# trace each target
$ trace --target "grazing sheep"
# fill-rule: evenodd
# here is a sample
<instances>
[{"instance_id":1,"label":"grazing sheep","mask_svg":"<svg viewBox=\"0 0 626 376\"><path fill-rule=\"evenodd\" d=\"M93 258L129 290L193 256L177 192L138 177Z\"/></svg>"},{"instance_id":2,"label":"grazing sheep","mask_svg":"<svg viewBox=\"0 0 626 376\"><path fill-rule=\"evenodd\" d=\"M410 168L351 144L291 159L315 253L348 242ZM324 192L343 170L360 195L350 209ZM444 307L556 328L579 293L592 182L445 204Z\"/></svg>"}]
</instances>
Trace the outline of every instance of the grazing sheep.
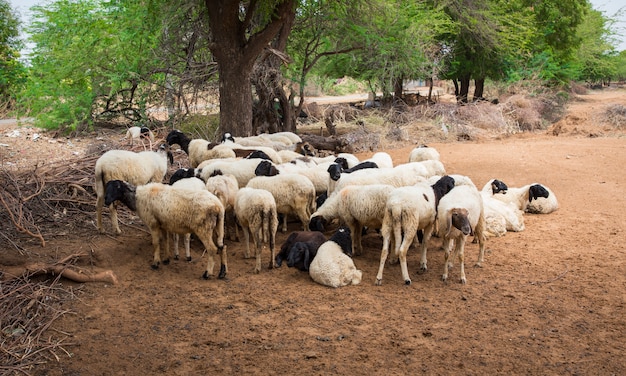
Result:
<instances>
[{"instance_id":1,"label":"grazing sheep","mask_svg":"<svg viewBox=\"0 0 626 376\"><path fill-rule=\"evenodd\" d=\"M173 182L170 179L170 185L177 188L182 189L201 190L205 190L206 188L204 181L196 177L193 176L180 179ZM191 261L190 248L190 241L191 233L185 233L184 236L184 243L186 259L187 261ZM174 252L174 259L177 260L179 259L179 234L175 233L173 234ZM169 233L168 235L168 242L169 240Z\"/></svg>"},{"instance_id":2,"label":"grazing sheep","mask_svg":"<svg viewBox=\"0 0 626 376\"><path fill-rule=\"evenodd\" d=\"M196 168L202 162L209 159L228 158L235 158L235 153L231 148L222 146L218 144L214 144L204 139L191 139L182 132L178 130L173 130L166 136L166 141L168 145L178 144L181 148L188 156L190 165L192 168Z\"/></svg>"},{"instance_id":3,"label":"grazing sheep","mask_svg":"<svg viewBox=\"0 0 626 376\"><path fill-rule=\"evenodd\" d=\"M268 161L262 161L258 166L254 173L258 176L274 176L280 173L293 173L301 175L309 179L314 184L316 195L320 195L328 191L328 182L326 170L326 165L316 165L312 167L297 166L296 164L286 163L276 166Z\"/></svg>"},{"instance_id":4,"label":"grazing sheep","mask_svg":"<svg viewBox=\"0 0 626 376\"><path fill-rule=\"evenodd\" d=\"M347 255L347 250L351 247L350 230L347 228L339 228L332 236L329 240L325 242L318 248L317 253L310 265L309 272L310 276L316 282L323 285L336 288L348 285L356 285L360 283L362 278L362 271L357 270L351 257Z\"/></svg>"},{"instance_id":5,"label":"grazing sheep","mask_svg":"<svg viewBox=\"0 0 626 376\"><path fill-rule=\"evenodd\" d=\"M443 237L443 246L445 254L444 271L441 280L446 281L448 277L448 269L451 264L450 255L453 242L455 246L454 253L458 256L460 263L460 282L466 284L466 278L464 270L464 246L468 235L472 234L478 239L479 245L479 256L476 266L481 266L484 259L485 237L484 231L485 227L484 211L482 197L476 188L465 185L457 186L441 199L438 206L437 221L440 233Z\"/></svg>"},{"instance_id":6,"label":"grazing sheep","mask_svg":"<svg viewBox=\"0 0 626 376\"><path fill-rule=\"evenodd\" d=\"M412 150L409 155L408 162L418 162L428 160L435 160L440 161L440 156L438 152L435 148L424 145L420 145Z\"/></svg>"},{"instance_id":7,"label":"grazing sheep","mask_svg":"<svg viewBox=\"0 0 626 376\"><path fill-rule=\"evenodd\" d=\"M246 187L239 189L236 195L234 210L238 222L242 228L246 245L246 249L244 255L245 258L250 258L249 233L251 231L256 258L255 273L261 272L261 255L262 251L265 247L269 247L271 256L270 255L269 269L273 268L275 261L275 238L278 225L278 221L276 207L276 203L271 193L265 190Z\"/></svg>"},{"instance_id":8,"label":"grazing sheep","mask_svg":"<svg viewBox=\"0 0 626 376\"><path fill-rule=\"evenodd\" d=\"M558 204L555 194L542 184L534 183L517 188L513 188L509 187L506 192L500 192L492 196L494 198L504 202L512 203L520 210L527 212L532 212L538 214L547 214L552 212L558 208ZM533 199L537 201L537 203L533 203Z\"/></svg>"},{"instance_id":9,"label":"grazing sheep","mask_svg":"<svg viewBox=\"0 0 626 376\"><path fill-rule=\"evenodd\" d=\"M315 256L320 245L326 241L324 234L318 231L296 231L291 233L282 245L280 250L276 256L275 261L277 268L281 266L283 260L287 260L288 267L295 267L302 271L308 271L311 262Z\"/></svg>"},{"instance_id":10,"label":"grazing sheep","mask_svg":"<svg viewBox=\"0 0 626 376\"><path fill-rule=\"evenodd\" d=\"M247 186L253 188L264 189L272 193L275 199L277 207L277 212L284 215L282 232L287 232L287 216L291 214L295 214L301 222L304 230L308 230L308 224L310 216L315 204L315 188L312 182L307 178L298 174L279 174L274 176L258 176L252 179L248 182Z\"/></svg>"},{"instance_id":11,"label":"grazing sheep","mask_svg":"<svg viewBox=\"0 0 626 376\"><path fill-rule=\"evenodd\" d=\"M412 186L396 188L390 193L387 202L381 230L383 238L383 245L377 278L376 285L381 285L384 266L389 252L389 245L392 235L394 236L395 252L399 259L403 278L406 285L411 283L407 267L406 259L407 251L414 240L418 230L423 230L423 238L421 242L421 260L420 265L422 270L427 270L427 247L434 228L438 205L441 199L454 188L454 179L448 176L444 176L432 185L422 183Z\"/></svg>"},{"instance_id":12,"label":"grazing sheep","mask_svg":"<svg viewBox=\"0 0 626 376\"><path fill-rule=\"evenodd\" d=\"M382 184L374 184L370 185L355 185L346 187L337 193L330 196L322 206L311 216L310 225L311 230L324 231L324 223L337 218L344 224L348 226L352 235L352 248L355 255L360 255L362 251L361 239L363 227L374 228L380 228L384 217L386 205L389 194L393 191L394 187L390 185Z\"/></svg>"},{"instance_id":13,"label":"grazing sheep","mask_svg":"<svg viewBox=\"0 0 626 376\"><path fill-rule=\"evenodd\" d=\"M125 137L129 142L132 147L135 141L140 141L138 140L148 139L151 145L155 139L154 133L147 127L143 127L133 126L127 130Z\"/></svg>"},{"instance_id":14,"label":"grazing sheep","mask_svg":"<svg viewBox=\"0 0 626 376\"><path fill-rule=\"evenodd\" d=\"M208 261L206 269L202 277L206 279L213 275L214 260L213 255L218 251L221 258L221 264L218 278L224 278L227 272L227 256L226 249L223 243L224 227L224 208L220 201L212 194L205 190L198 190L180 189L160 183L151 183L135 187L130 183L119 180L112 180L107 183L105 203L109 205L118 200L136 213L150 230L154 249L152 268L157 269L161 261L160 254L160 242L168 232L181 234L195 233L203 244L207 251ZM164 265L169 262L169 250L166 242ZM213 239L214 235L217 240L217 247Z\"/></svg>"},{"instance_id":15,"label":"grazing sheep","mask_svg":"<svg viewBox=\"0 0 626 376\"><path fill-rule=\"evenodd\" d=\"M340 178L333 191L329 185L329 195L339 191L345 187L351 185L388 184L397 187L413 185L426 180L429 171L423 166L418 164L422 162L415 162L413 163L400 165L394 168L386 168L359 170Z\"/></svg>"},{"instance_id":16,"label":"grazing sheep","mask_svg":"<svg viewBox=\"0 0 626 376\"><path fill-rule=\"evenodd\" d=\"M161 145L157 152L151 151L145 151L137 153L131 151L121 150L111 150L106 152L96 161L95 168L96 215L97 217L97 228L102 233L104 232L102 221L102 210L104 202L105 190L105 186L108 181L115 180L124 180L136 185L142 185L151 182L161 182L167 172L168 160L172 163L173 158L166 145ZM116 206L113 203L110 208L112 226L116 234L121 234L118 222Z\"/></svg>"},{"instance_id":17,"label":"grazing sheep","mask_svg":"<svg viewBox=\"0 0 626 376\"><path fill-rule=\"evenodd\" d=\"M180 168L174 172L170 178L169 184L172 185L178 181L182 179L186 179L194 177L199 177L200 169L186 168Z\"/></svg>"}]
</instances>

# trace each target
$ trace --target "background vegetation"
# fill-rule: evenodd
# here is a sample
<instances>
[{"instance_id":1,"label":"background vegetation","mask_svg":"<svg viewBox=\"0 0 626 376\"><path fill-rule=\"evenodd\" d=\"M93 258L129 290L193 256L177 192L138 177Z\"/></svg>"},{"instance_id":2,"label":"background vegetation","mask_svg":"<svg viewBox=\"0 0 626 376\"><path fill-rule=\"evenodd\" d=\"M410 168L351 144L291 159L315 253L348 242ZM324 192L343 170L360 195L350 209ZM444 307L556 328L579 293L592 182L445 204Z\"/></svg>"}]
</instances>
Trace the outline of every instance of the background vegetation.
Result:
<instances>
[{"instance_id":1,"label":"background vegetation","mask_svg":"<svg viewBox=\"0 0 626 376\"><path fill-rule=\"evenodd\" d=\"M177 0L56 0L32 8L32 19L26 28L35 46L28 61L20 60L19 19L6 0L0 0L0 110L35 118L36 125L51 129L80 130L103 124L125 125L158 121L177 126L189 118L199 125L198 115L213 115L206 138L226 130L238 135L294 129L301 108L299 99L318 92L334 93L333 81L349 76L350 85L343 85L341 90L365 90L381 94L384 105L394 106L404 100L403 84L410 80L421 80L432 85L434 80L451 80L458 103L494 98L509 88L524 89L531 93L563 91L576 81L593 86L626 79L626 51L617 51L612 19L593 9L587 0L426 0L418 1L382 0L366 1L324 0L189 1ZM219 129L214 118L219 112Z\"/></svg>"}]
</instances>

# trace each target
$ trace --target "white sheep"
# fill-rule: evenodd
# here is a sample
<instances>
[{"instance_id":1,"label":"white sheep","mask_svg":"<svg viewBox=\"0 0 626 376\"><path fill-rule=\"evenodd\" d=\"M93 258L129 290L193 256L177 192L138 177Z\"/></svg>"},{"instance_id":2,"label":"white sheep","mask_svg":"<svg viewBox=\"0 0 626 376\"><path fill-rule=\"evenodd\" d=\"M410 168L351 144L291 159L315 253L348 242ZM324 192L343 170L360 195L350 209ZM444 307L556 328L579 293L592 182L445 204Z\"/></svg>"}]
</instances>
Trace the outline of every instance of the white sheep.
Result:
<instances>
[{"instance_id":1,"label":"white sheep","mask_svg":"<svg viewBox=\"0 0 626 376\"><path fill-rule=\"evenodd\" d=\"M217 197L205 190L180 189L161 183L151 183L135 187L130 183L119 180L112 180L107 183L105 203L109 205L118 200L136 213L150 230L154 251L152 268L157 269L161 261L160 252L160 242L168 232L182 234L195 233L203 244L207 251L208 261L206 269L202 277L206 279L213 275L214 262L213 255L218 251L221 258L221 264L218 278L224 278L227 272L227 253L223 242L224 228L224 208ZM164 264L169 263L169 250L166 243ZM213 239L214 235L217 241L217 246Z\"/></svg>"},{"instance_id":2,"label":"white sheep","mask_svg":"<svg viewBox=\"0 0 626 376\"><path fill-rule=\"evenodd\" d=\"M323 285L335 288L350 285L356 285L360 283L362 278L362 271L356 269L355 265L351 257L346 254L347 249L351 248L350 230L346 228L340 228L331 238L320 246L309 268L309 274L314 281Z\"/></svg>"},{"instance_id":3,"label":"white sheep","mask_svg":"<svg viewBox=\"0 0 626 376\"><path fill-rule=\"evenodd\" d=\"M279 174L274 176L258 176L252 179L248 182L247 187L260 189L264 189L272 193L275 199L277 208L277 212L284 215L283 221L282 232L287 232L287 215L295 214L302 223L303 230L308 230L308 224L311 213L315 207L315 188L312 182L307 178L298 174Z\"/></svg>"},{"instance_id":4,"label":"white sheep","mask_svg":"<svg viewBox=\"0 0 626 376\"><path fill-rule=\"evenodd\" d=\"M334 190L331 191L331 187L329 184L329 195L342 189L347 186L352 185L387 184L397 187L413 185L426 180L429 175L428 169L420 164L422 162L415 162L411 163L403 164L393 168L384 168L359 170L347 175L343 174L336 184Z\"/></svg>"},{"instance_id":5,"label":"white sheep","mask_svg":"<svg viewBox=\"0 0 626 376\"><path fill-rule=\"evenodd\" d=\"M250 258L249 233L251 231L256 258L255 273L261 272L261 258L262 250L267 247L270 249L270 259L269 268L275 268L275 238L278 226L278 222L275 199L271 193L263 189L259 189L244 187L239 190L236 195L234 211L238 222L242 228L246 245L246 249L244 255L245 258Z\"/></svg>"},{"instance_id":6,"label":"white sheep","mask_svg":"<svg viewBox=\"0 0 626 376\"><path fill-rule=\"evenodd\" d=\"M324 231L324 222L328 222L334 219L338 219L344 224L349 227L352 235L352 243L354 254L359 256L362 252L361 235L364 226L371 228L380 228L385 214L386 204L389 194L393 191L394 187L387 184L373 184L369 185L353 185L345 187L335 194L330 196L324 203L311 217L310 226L311 230L318 231Z\"/></svg>"},{"instance_id":7,"label":"white sheep","mask_svg":"<svg viewBox=\"0 0 626 376\"><path fill-rule=\"evenodd\" d=\"M373 155L373 156L369 158L364 160L363 162L368 161L375 162L378 166L380 168L392 168L394 167L393 162L391 157L388 153L384 152L378 152Z\"/></svg>"},{"instance_id":8,"label":"white sheep","mask_svg":"<svg viewBox=\"0 0 626 376\"><path fill-rule=\"evenodd\" d=\"M142 185L151 182L161 182L166 174L168 165L168 157L171 164L173 158L165 145L161 145L157 152L151 151L144 151L137 153L125 150L111 150L106 152L96 161L95 168L95 181L96 205L97 227L102 234L104 230L102 223L102 210L104 202L105 190L105 186L108 181L115 180L124 180L136 185ZM115 233L120 234L121 232L118 222L117 211L115 205L110 205L111 221Z\"/></svg>"},{"instance_id":9,"label":"white sheep","mask_svg":"<svg viewBox=\"0 0 626 376\"><path fill-rule=\"evenodd\" d=\"M554 193L545 186L538 183L532 183L522 187L514 188L508 187L507 190L493 195L494 198L504 202L512 203L520 210L527 212L538 214L548 214L558 209L558 202ZM536 202L532 203L534 199Z\"/></svg>"},{"instance_id":10,"label":"white sheep","mask_svg":"<svg viewBox=\"0 0 626 376\"><path fill-rule=\"evenodd\" d=\"M517 232L524 231L525 227L523 212L516 207L513 203L506 203L496 199L492 196L481 191L481 195L483 199L486 235L498 237L503 235L508 231Z\"/></svg>"},{"instance_id":11,"label":"white sheep","mask_svg":"<svg viewBox=\"0 0 626 376\"><path fill-rule=\"evenodd\" d=\"M181 189L202 190L206 189L205 183L201 179L194 177L191 177L180 179L171 184L173 187ZM190 248L190 241L191 233L185 233L184 236L184 243L186 259L187 261L191 261ZM174 259L179 260L179 234L175 233L173 234L174 250ZM168 238L169 241L169 235Z\"/></svg>"},{"instance_id":12,"label":"white sheep","mask_svg":"<svg viewBox=\"0 0 626 376\"><path fill-rule=\"evenodd\" d=\"M228 158L233 158L236 156L232 148L217 144L213 144L206 140L202 139L191 139L182 132L178 130L173 130L167 135L166 140L167 144L170 145L178 144L181 148L188 156L191 168L195 168L203 161L211 159Z\"/></svg>"},{"instance_id":13,"label":"white sheep","mask_svg":"<svg viewBox=\"0 0 626 376\"><path fill-rule=\"evenodd\" d=\"M448 270L451 263L450 257L451 249L454 242L455 248L455 253L458 257L460 262L460 282L466 284L466 278L464 270L464 246L468 235L473 234L478 239L479 245L479 256L476 266L481 266L484 260L485 236L484 232L485 228L484 209L481 195L476 188L465 185L461 185L454 188L440 200L438 207L437 220L439 235L443 237L443 246L445 254L444 271L441 280L446 281L448 277Z\"/></svg>"},{"instance_id":14,"label":"white sheep","mask_svg":"<svg viewBox=\"0 0 626 376\"><path fill-rule=\"evenodd\" d=\"M217 170L221 171L223 175L233 175L237 181L239 187L244 187L248 184L249 180L256 176L255 171L259 164L265 160L257 159L236 159L232 160L216 160L207 165L203 166L200 175L201 178L206 181Z\"/></svg>"},{"instance_id":15,"label":"white sheep","mask_svg":"<svg viewBox=\"0 0 626 376\"><path fill-rule=\"evenodd\" d=\"M421 241L421 270L427 270L427 247L434 229L438 203L448 192L454 188L454 180L448 176L444 176L432 185L422 183L411 186L397 188L392 191L387 199L384 217L381 229L383 240L379 269L376 280L376 285L381 285L384 267L389 251L390 243L395 245L395 254L399 258L402 274L405 284L411 284L406 259L407 251L413 242L418 230L423 230L423 237Z\"/></svg>"},{"instance_id":16,"label":"white sheep","mask_svg":"<svg viewBox=\"0 0 626 376\"><path fill-rule=\"evenodd\" d=\"M130 145L133 146L135 141L139 141L144 139L148 139L150 143L150 147L154 143L155 139L154 133L150 129L146 127L133 126L129 128L126 133L125 139L129 141Z\"/></svg>"},{"instance_id":17,"label":"white sheep","mask_svg":"<svg viewBox=\"0 0 626 376\"><path fill-rule=\"evenodd\" d=\"M435 160L440 161L440 155L436 149L432 147L428 147L427 145L420 145L412 150L409 155L408 162L416 162L428 160Z\"/></svg>"},{"instance_id":18,"label":"white sheep","mask_svg":"<svg viewBox=\"0 0 626 376\"><path fill-rule=\"evenodd\" d=\"M235 198L239 188L236 178L232 175L223 175L221 171L215 170L213 175L208 177L205 185L207 190L215 195L221 201L224 206L225 212L225 225L228 230L227 232L231 240L238 238L238 231L235 221L234 210Z\"/></svg>"}]
</instances>

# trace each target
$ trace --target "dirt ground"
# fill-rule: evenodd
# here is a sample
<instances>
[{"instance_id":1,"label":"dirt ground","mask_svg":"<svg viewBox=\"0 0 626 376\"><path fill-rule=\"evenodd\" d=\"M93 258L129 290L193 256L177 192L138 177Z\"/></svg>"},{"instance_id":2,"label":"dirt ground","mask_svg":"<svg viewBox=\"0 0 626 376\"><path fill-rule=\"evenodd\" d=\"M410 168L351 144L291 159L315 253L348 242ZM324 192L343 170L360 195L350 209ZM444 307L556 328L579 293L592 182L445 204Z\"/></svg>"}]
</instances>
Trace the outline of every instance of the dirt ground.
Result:
<instances>
[{"instance_id":1,"label":"dirt ground","mask_svg":"<svg viewBox=\"0 0 626 376\"><path fill-rule=\"evenodd\" d=\"M199 242L192 242L192 262L178 261L151 271L151 239L138 220L133 227L122 225L122 236L102 235L95 229L51 239L44 249L32 242L24 256L2 242L0 268L45 257L56 260L75 252L91 253L90 264L94 271L110 269L119 277L119 284L87 283L83 285L65 280L63 284L81 291L65 308L73 312L55 323L54 330L67 335L66 354L33 370L38 375L80 375L335 374L442 375L461 374L626 375L626 251L625 242L626 140L624 133L600 124L600 114L610 104L626 105L626 90L605 90L581 96L570 104L567 116L558 125L558 137L551 130L490 140L429 144L438 149L447 172L468 175L480 188L489 178L498 178L515 187L538 181L550 187L558 197L561 209L549 215L525 215L526 231L489 239L483 268L472 268L477 256L477 244L466 245L467 285L458 283L458 262L446 283L442 283L443 255L436 238L429 248L429 271L419 274L419 254L411 247L407 260L413 284L404 286L398 264L386 266L383 286L374 286L382 240L373 230L364 239L365 253L353 260L363 272L362 284L334 289L315 284L306 273L286 267L254 274L254 260L243 258L243 245L227 240L229 269L226 280L200 279L206 264ZM67 142L45 144L49 150L40 152L40 157L51 158L59 147L78 153L90 140L74 140L71 148ZM3 161L20 159L28 145L2 147ZM412 144L388 151L396 163L406 162ZM300 224L291 222L290 231L298 230ZM268 253L262 255L264 268L269 261ZM278 234L279 246L288 234ZM10 139L2 136L0 143L8 144ZM104 224L110 229L108 214Z\"/></svg>"}]
</instances>

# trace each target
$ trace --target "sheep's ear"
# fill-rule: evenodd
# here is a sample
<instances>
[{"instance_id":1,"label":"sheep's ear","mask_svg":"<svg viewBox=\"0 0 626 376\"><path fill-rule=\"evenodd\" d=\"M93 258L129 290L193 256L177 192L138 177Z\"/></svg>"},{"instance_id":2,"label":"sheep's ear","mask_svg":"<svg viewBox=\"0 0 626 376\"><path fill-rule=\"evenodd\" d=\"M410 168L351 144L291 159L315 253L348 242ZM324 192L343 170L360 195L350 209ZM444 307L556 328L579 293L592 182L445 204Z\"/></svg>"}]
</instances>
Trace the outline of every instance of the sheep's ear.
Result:
<instances>
[{"instance_id":1,"label":"sheep's ear","mask_svg":"<svg viewBox=\"0 0 626 376\"><path fill-rule=\"evenodd\" d=\"M307 246L304 250L304 270L307 271L309 270L310 262L310 255L308 247Z\"/></svg>"}]
</instances>

